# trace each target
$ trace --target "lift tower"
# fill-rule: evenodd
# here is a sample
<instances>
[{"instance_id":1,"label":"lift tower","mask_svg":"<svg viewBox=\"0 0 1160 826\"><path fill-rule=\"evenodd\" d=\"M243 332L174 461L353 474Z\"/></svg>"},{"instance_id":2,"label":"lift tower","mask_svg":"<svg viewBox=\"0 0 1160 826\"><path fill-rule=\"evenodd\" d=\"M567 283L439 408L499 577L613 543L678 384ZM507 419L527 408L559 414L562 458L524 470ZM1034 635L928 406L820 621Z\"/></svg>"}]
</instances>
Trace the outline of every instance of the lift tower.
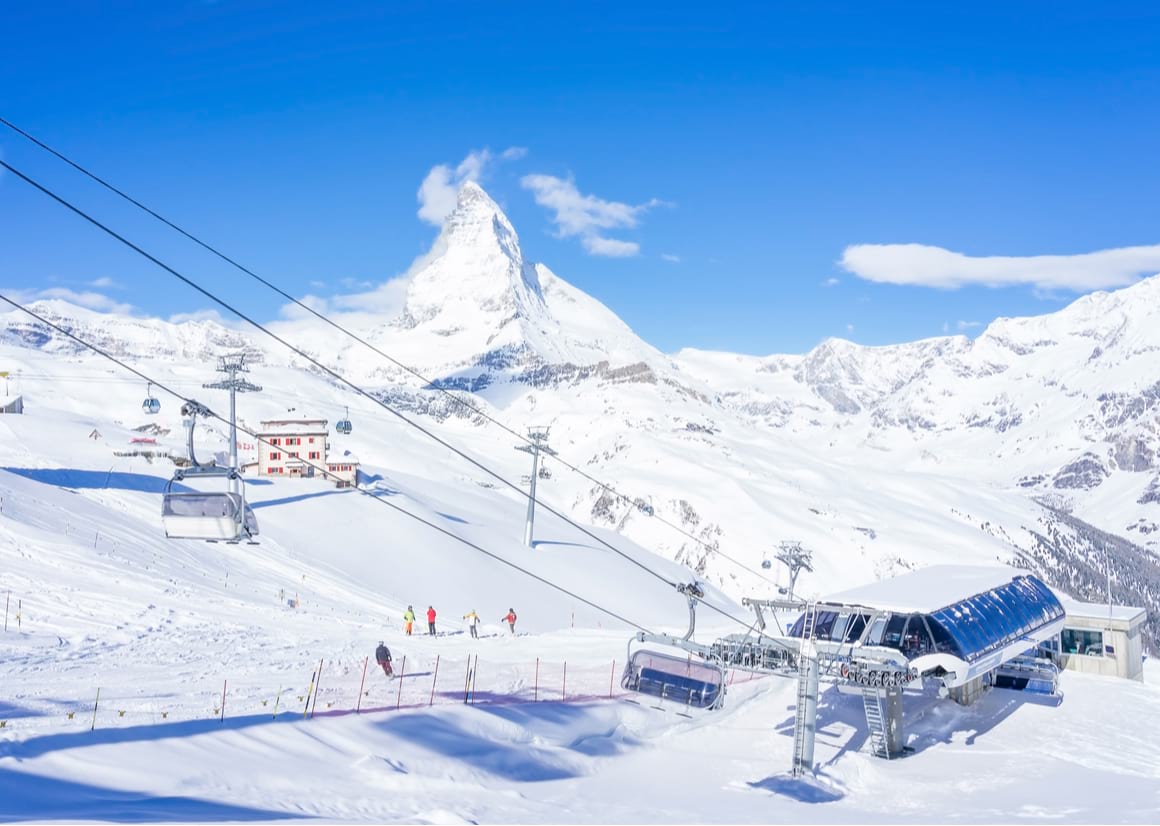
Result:
<instances>
[{"instance_id":1,"label":"lift tower","mask_svg":"<svg viewBox=\"0 0 1160 826\"><path fill-rule=\"evenodd\" d=\"M813 573L812 560L812 551L803 547L800 541L784 541L780 543L780 550L775 558L787 566L790 577L790 581L788 598L792 601L794 596L796 581L802 569Z\"/></svg>"},{"instance_id":2,"label":"lift tower","mask_svg":"<svg viewBox=\"0 0 1160 826\"><path fill-rule=\"evenodd\" d=\"M527 432L531 444L516 446L516 450L532 454L533 458L532 472L529 478L530 482L530 488L524 542L530 549L533 545L533 529L534 523L537 481L541 472L539 467L541 453L554 456L556 452L548 446L547 441L550 427L530 427Z\"/></svg>"},{"instance_id":3,"label":"lift tower","mask_svg":"<svg viewBox=\"0 0 1160 826\"><path fill-rule=\"evenodd\" d=\"M236 394L240 392L260 392L263 388L250 382L239 374L249 373L245 353L235 353L219 357L218 372L226 374L228 378L202 385L207 389L221 389L230 391L230 437L229 460L230 468L233 473L231 480L231 492L242 483L238 475L237 441Z\"/></svg>"}]
</instances>

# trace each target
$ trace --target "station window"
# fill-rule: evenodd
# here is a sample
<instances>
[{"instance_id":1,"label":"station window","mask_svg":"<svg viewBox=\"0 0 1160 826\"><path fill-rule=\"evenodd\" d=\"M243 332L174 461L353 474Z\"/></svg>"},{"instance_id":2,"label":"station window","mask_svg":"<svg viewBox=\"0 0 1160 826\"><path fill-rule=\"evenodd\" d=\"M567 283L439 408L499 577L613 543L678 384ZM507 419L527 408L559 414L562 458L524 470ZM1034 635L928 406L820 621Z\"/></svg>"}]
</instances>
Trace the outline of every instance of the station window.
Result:
<instances>
[{"instance_id":1,"label":"station window","mask_svg":"<svg viewBox=\"0 0 1160 826\"><path fill-rule=\"evenodd\" d=\"M1099 656L1104 655L1104 637L1102 631L1096 630L1064 628L1061 634L1061 649L1065 653Z\"/></svg>"},{"instance_id":2,"label":"station window","mask_svg":"<svg viewBox=\"0 0 1160 826\"><path fill-rule=\"evenodd\" d=\"M901 648L902 634L907 624L908 616L904 614L900 615L896 614L891 616L886 625L882 638L881 644L886 647L897 649Z\"/></svg>"}]
</instances>

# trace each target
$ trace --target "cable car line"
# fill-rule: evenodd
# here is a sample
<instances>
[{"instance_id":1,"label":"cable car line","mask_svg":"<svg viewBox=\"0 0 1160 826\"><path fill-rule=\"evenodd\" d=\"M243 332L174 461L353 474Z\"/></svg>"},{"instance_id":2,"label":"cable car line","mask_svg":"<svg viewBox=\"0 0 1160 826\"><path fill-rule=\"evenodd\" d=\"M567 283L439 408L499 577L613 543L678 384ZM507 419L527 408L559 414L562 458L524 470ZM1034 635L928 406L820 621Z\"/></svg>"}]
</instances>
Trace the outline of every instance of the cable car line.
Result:
<instances>
[{"instance_id":1,"label":"cable car line","mask_svg":"<svg viewBox=\"0 0 1160 826\"><path fill-rule=\"evenodd\" d=\"M49 153L87 177L148 214L155 219L326 324L339 331L424 383L427 388L433 389L528 445L533 445L530 439L469 401L436 384L433 380L387 353L355 333L251 270L205 241L189 232L57 150L0 116L0 123ZM776 587L777 583L756 570L720 550L649 508L648 515L709 551ZM641 509L634 499L595 477L582 468L556 455L555 459L561 464L619 500L635 508Z\"/></svg>"},{"instance_id":2,"label":"cable car line","mask_svg":"<svg viewBox=\"0 0 1160 826\"><path fill-rule=\"evenodd\" d=\"M367 490L355 488L357 492L451 538L456 541L536 580L623 623L646 633L651 633L646 627L590 600L527 569L417 514L411 512L385 498L377 496ZM0 293L0 300L21 311L81 345L116 364L120 367L188 404L195 404L195 400L185 397L164 383L133 367L98 346L59 326L20 303ZM269 447L276 447L240 424L237 430ZM206 408L208 415L228 425L230 421ZM326 471L324 467L304 459L304 463L317 470Z\"/></svg>"},{"instance_id":3,"label":"cable car line","mask_svg":"<svg viewBox=\"0 0 1160 826\"><path fill-rule=\"evenodd\" d=\"M179 272L86 212L14 167L1 157L0 165L36 189L173 276L207 298L290 350L342 384L386 410L403 422L417 430L523 497L532 500L531 494L435 433L409 418L381 399L320 362L229 303ZM540 499L534 499L536 504L593 540L655 578L674 588L681 584L669 579L615 546ZM699 602L714 611L745 627L750 627L750 623L701 598L697 598Z\"/></svg>"},{"instance_id":4,"label":"cable car line","mask_svg":"<svg viewBox=\"0 0 1160 826\"><path fill-rule=\"evenodd\" d=\"M0 157L0 166L7 169L21 179L178 279L218 305L284 346L289 350L317 367L325 373L386 410L396 417L454 453L472 465L526 498L533 498L520 487L472 456L406 416L384 401L322 363L216 295L171 267L79 208L18 170ZM536 504L642 570L674 588L677 583L658 573L538 498Z\"/></svg>"}]
</instances>

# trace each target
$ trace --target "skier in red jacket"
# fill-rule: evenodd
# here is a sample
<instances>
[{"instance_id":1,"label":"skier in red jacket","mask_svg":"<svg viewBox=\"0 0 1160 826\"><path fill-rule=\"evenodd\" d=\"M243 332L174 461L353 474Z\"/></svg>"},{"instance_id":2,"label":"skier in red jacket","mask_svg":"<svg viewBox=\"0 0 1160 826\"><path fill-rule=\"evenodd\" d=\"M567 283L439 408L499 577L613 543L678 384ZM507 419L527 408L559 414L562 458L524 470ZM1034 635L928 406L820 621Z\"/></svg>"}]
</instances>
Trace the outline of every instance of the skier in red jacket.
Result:
<instances>
[{"instance_id":1,"label":"skier in red jacket","mask_svg":"<svg viewBox=\"0 0 1160 826\"><path fill-rule=\"evenodd\" d=\"M432 605L427 608L427 618L429 630L429 635L435 636L436 632L435 622L436 618L436 612Z\"/></svg>"},{"instance_id":2,"label":"skier in red jacket","mask_svg":"<svg viewBox=\"0 0 1160 826\"><path fill-rule=\"evenodd\" d=\"M509 612L500 620L508 623L511 634L514 635L514 627L517 617L513 608L509 608Z\"/></svg>"}]
</instances>

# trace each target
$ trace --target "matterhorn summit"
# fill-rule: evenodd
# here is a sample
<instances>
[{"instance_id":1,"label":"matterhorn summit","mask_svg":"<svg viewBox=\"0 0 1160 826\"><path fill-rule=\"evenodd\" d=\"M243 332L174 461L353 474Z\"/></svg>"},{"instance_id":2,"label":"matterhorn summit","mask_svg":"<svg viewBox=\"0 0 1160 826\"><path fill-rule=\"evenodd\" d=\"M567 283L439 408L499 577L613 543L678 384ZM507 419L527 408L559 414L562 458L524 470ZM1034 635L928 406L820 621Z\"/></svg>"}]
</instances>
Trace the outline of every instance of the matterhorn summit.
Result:
<instances>
[{"instance_id":1,"label":"matterhorn summit","mask_svg":"<svg viewBox=\"0 0 1160 826\"><path fill-rule=\"evenodd\" d=\"M460 190L455 210L448 216L439 236L410 282L402 322L408 327L424 326L446 334L481 324L481 316L487 317L485 323L495 330L518 319L540 320L547 312L535 270L524 261L516 231L500 208L477 183L467 181Z\"/></svg>"},{"instance_id":2,"label":"matterhorn summit","mask_svg":"<svg viewBox=\"0 0 1160 826\"><path fill-rule=\"evenodd\" d=\"M545 266L525 260L517 232L498 204L474 181L462 184L455 209L447 218L429 253L418 261L408 285L404 310L394 326L407 334L411 348L421 341L425 365L440 372L447 385L477 389L503 379L523 380L532 372L542 381L552 367L566 367L566 372L588 374L636 365L639 372L668 362L660 353L640 340L622 321L600 303L561 280Z\"/></svg>"}]
</instances>

